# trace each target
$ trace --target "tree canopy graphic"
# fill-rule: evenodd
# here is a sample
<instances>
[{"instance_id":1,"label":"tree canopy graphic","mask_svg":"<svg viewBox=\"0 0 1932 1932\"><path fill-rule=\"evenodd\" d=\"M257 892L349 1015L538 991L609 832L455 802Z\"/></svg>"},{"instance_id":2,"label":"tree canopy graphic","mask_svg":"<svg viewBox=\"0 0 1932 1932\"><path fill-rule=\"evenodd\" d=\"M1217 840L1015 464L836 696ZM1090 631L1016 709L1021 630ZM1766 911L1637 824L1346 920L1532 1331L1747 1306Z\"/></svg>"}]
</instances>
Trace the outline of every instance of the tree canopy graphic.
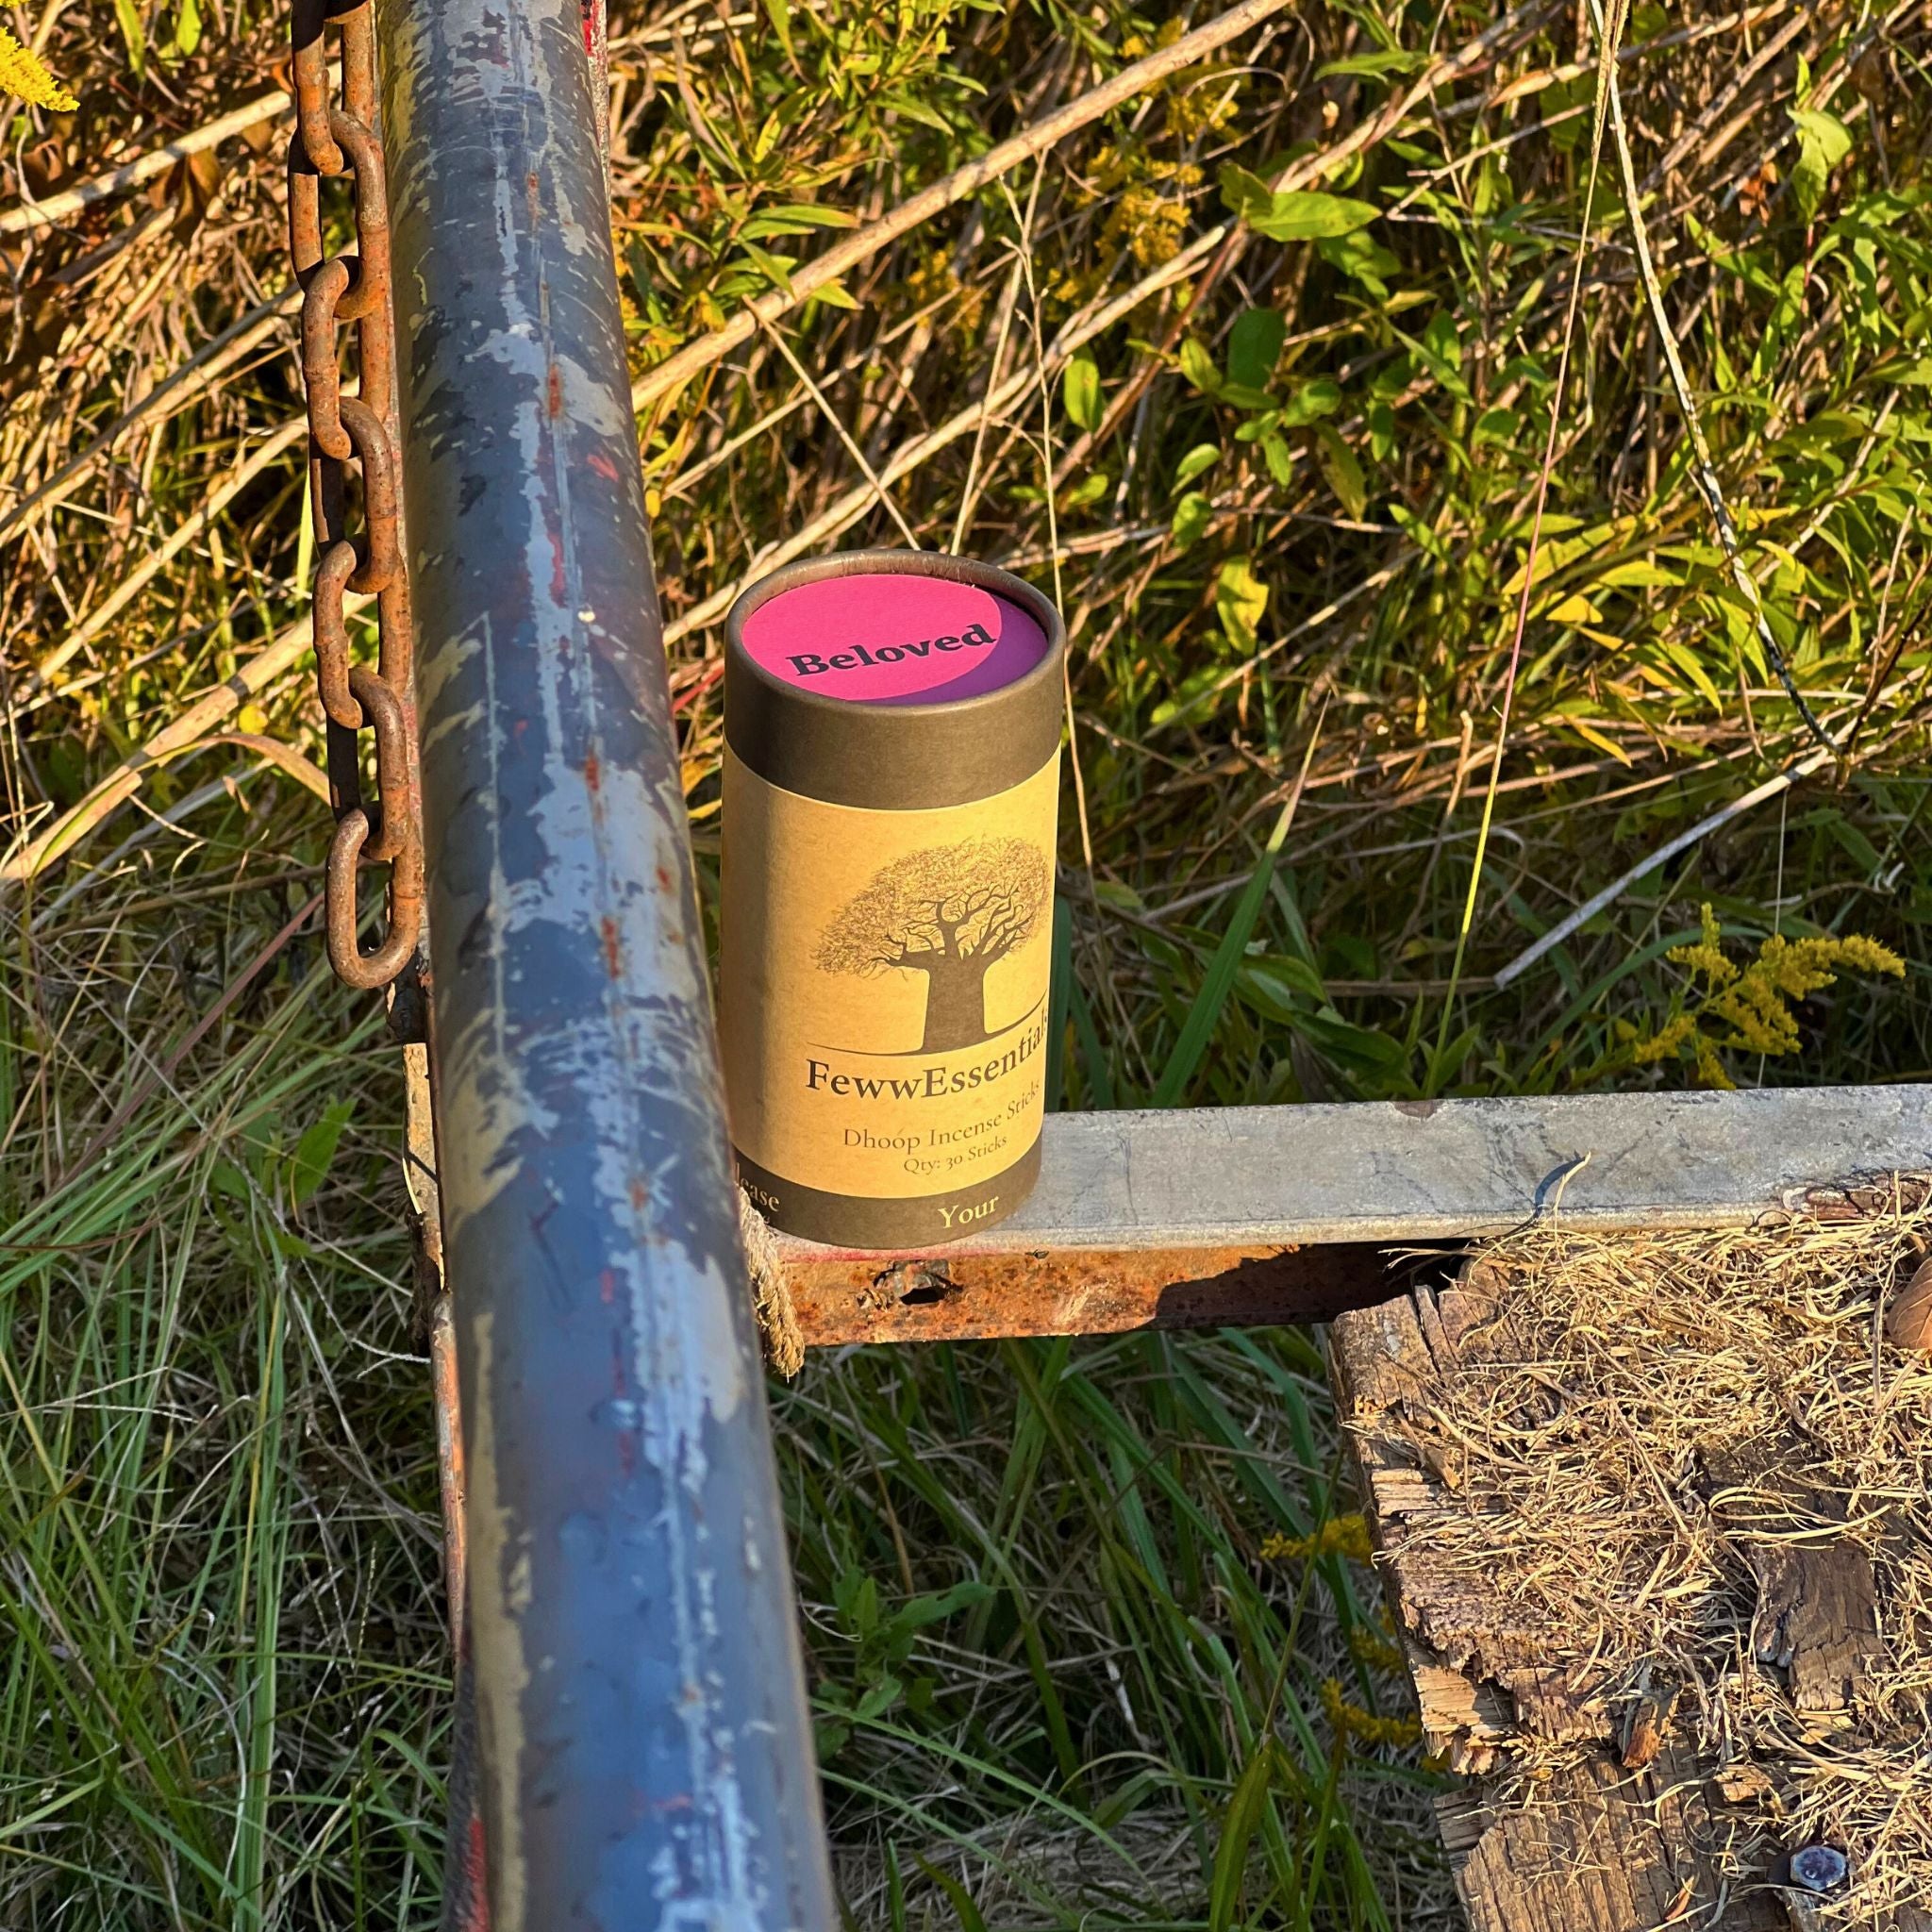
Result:
<instances>
[{"instance_id":1,"label":"tree canopy graphic","mask_svg":"<svg viewBox=\"0 0 1932 1932\"><path fill-rule=\"evenodd\" d=\"M873 977L895 969L925 974L927 991L922 1051L940 1052L974 1044L988 1038L983 986L989 969L1027 942L1050 900L1046 858L1038 847L1021 839L982 837L915 852L881 869L827 924L815 960L824 972Z\"/></svg>"}]
</instances>

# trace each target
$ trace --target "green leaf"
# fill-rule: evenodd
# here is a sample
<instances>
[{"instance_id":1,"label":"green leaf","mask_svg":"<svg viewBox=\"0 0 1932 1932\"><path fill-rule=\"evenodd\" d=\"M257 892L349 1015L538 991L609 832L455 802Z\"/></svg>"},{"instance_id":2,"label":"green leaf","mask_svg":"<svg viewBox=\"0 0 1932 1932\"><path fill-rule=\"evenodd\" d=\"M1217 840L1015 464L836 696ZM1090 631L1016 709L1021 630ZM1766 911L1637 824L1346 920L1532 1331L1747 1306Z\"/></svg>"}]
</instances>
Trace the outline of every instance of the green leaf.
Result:
<instances>
[{"instance_id":1,"label":"green leaf","mask_svg":"<svg viewBox=\"0 0 1932 1932\"><path fill-rule=\"evenodd\" d=\"M820 228L854 226L855 217L845 210L810 204L795 203L761 209L747 221L741 232L743 238L756 241L777 236L802 234Z\"/></svg>"},{"instance_id":2,"label":"green leaf","mask_svg":"<svg viewBox=\"0 0 1932 1932\"><path fill-rule=\"evenodd\" d=\"M1334 76L1365 75L1374 76L1391 74L1405 74L1419 71L1425 63L1426 56L1420 51L1391 49L1350 57L1325 63L1317 72L1316 80Z\"/></svg>"},{"instance_id":3,"label":"green leaf","mask_svg":"<svg viewBox=\"0 0 1932 1932\"><path fill-rule=\"evenodd\" d=\"M1230 165L1222 170L1220 180L1224 203L1255 232L1276 242L1341 237L1365 226L1380 213L1373 204L1311 191L1270 192L1258 177Z\"/></svg>"},{"instance_id":4,"label":"green leaf","mask_svg":"<svg viewBox=\"0 0 1932 1932\"><path fill-rule=\"evenodd\" d=\"M1506 447L1513 440L1521 421L1513 409L1498 406L1486 409L1470 429L1470 439L1473 445L1478 446L1489 443Z\"/></svg>"},{"instance_id":5,"label":"green leaf","mask_svg":"<svg viewBox=\"0 0 1932 1932\"><path fill-rule=\"evenodd\" d=\"M208 1184L214 1191L229 1198L245 1203L251 1198L252 1189L246 1176L232 1163L225 1160L217 1160L209 1170Z\"/></svg>"},{"instance_id":6,"label":"green leaf","mask_svg":"<svg viewBox=\"0 0 1932 1932\"><path fill-rule=\"evenodd\" d=\"M1172 486L1175 490L1184 488L1218 461L1221 455L1220 446L1210 443L1201 443L1193 446L1186 453L1177 466Z\"/></svg>"},{"instance_id":7,"label":"green leaf","mask_svg":"<svg viewBox=\"0 0 1932 1932\"><path fill-rule=\"evenodd\" d=\"M891 1632L916 1630L954 1616L963 1609L990 1601L999 1593L993 1587L975 1579L961 1581L946 1591L913 1598L892 1614L886 1627Z\"/></svg>"},{"instance_id":8,"label":"green leaf","mask_svg":"<svg viewBox=\"0 0 1932 1932\"><path fill-rule=\"evenodd\" d=\"M124 38L131 69L137 79L143 75L147 50L144 27L140 11L134 0L114 0L114 13Z\"/></svg>"},{"instance_id":9,"label":"green leaf","mask_svg":"<svg viewBox=\"0 0 1932 1932\"><path fill-rule=\"evenodd\" d=\"M1831 172L1850 151L1853 140L1846 126L1834 116L1821 109L1790 109L1790 117L1799 133L1800 157L1791 177L1792 194L1807 221L1815 215L1827 189Z\"/></svg>"},{"instance_id":10,"label":"green leaf","mask_svg":"<svg viewBox=\"0 0 1932 1932\"><path fill-rule=\"evenodd\" d=\"M1197 339L1190 337L1183 342L1179 357L1181 372L1188 381L1202 394L1211 397L1218 396L1223 386L1219 373L1208 351Z\"/></svg>"},{"instance_id":11,"label":"green leaf","mask_svg":"<svg viewBox=\"0 0 1932 1932\"><path fill-rule=\"evenodd\" d=\"M916 1859L922 1871L945 1895L958 1921L960 1932L988 1932L986 1921L959 1881L921 1857Z\"/></svg>"},{"instance_id":12,"label":"green leaf","mask_svg":"<svg viewBox=\"0 0 1932 1932\"><path fill-rule=\"evenodd\" d=\"M1307 1000L1325 1006L1327 995L1321 976L1314 968L1302 959L1283 955L1272 955L1243 961L1237 975L1238 995L1265 1017L1293 1024L1306 1016Z\"/></svg>"},{"instance_id":13,"label":"green leaf","mask_svg":"<svg viewBox=\"0 0 1932 1932\"><path fill-rule=\"evenodd\" d=\"M287 1165L287 1191L291 1206L300 1208L315 1194L330 1171L343 1132L356 1108L353 1098L331 1102L319 1121L311 1124L303 1133Z\"/></svg>"},{"instance_id":14,"label":"green leaf","mask_svg":"<svg viewBox=\"0 0 1932 1932\"><path fill-rule=\"evenodd\" d=\"M1260 450L1274 481L1282 488L1287 488L1292 481L1293 468L1292 456L1287 441L1278 432L1271 430L1263 433L1257 440Z\"/></svg>"},{"instance_id":15,"label":"green leaf","mask_svg":"<svg viewBox=\"0 0 1932 1932\"><path fill-rule=\"evenodd\" d=\"M193 53L200 43L203 31L202 12L197 0L179 0L173 43L177 54L184 56Z\"/></svg>"},{"instance_id":16,"label":"green leaf","mask_svg":"<svg viewBox=\"0 0 1932 1932\"><path fill-rule=\"evenodd\" d=\"M1172 522L1172 535L1178 548L1184 551L1191 547L1204 533L1212 518L1213 508L1210 499L1201 492L1190 491L1183 495L1176 506Z\"/></svg>"},{"instance_id":17,"label":"green leaf","mask_svg":"<svg viewBox=\"0 0 1932 1932\"><path fill-rule=\"evenodd\" d=\"M1341 406L1342 394L1340 385L1331 378L1322 377L1304 385L1280 411L1280 426L1285 429L1299 428L1334 413Z\"/></svg>"},{"instance_id":18,"label":"green leaf","mask_svg":"<svg viewBox=\"0 0 1932 1932\"><path fill-rule=\"evenodd\" d=\"M1265 392L1287 333L1286 318L1274 308L1250 308L1238 317L1230 332L1227 358L1227 374L1231 383Z\"/></svg>"},{"instance_id":19,"label":"green leaf","mask_svg":"<svg viewBox=\"0 0 1932 1932\"><path fill-rule=\"evenodd\" d=\"M854 1567L847 1567L834 1582L834 1603L852 1632L862 1640L868 1638L879 1625L878 1588L870 1574Z\"/></svg>"},{"instance_id":20,"label":"green leaf","mask_svg":"<svg viewBox=\"0 0 1932 1932\"><path fill-rule=\"evenodd\" d=\"M954 134L954 130L937 109L900 88L883 94L878 99L879 106L890 109L911 121L949 137Z\"/></svg>"},{"instance_id":21,"label":"green leaf","mask_svg":"<svg viewBox=\"0 0 1932 1932\"><path fill-rule=\"evenodd\" d=\"M1256 642L1257 625L1269 600L1269 589L1254 575L1248 557L1239 557L1224 564L1218 574L1215 603L1217 615L1230 641L1242 649L1251 650Z\"/></svg>"},{"instance_id":22,"label":"green leaf","mask_svg":"<svg viewBox=\"0 0 1932 1932\"><path fill-rule=\"evenodd\" d=\"M1297 1023L1309 1042L1323 1057L1343 1070L1372 1082L1374 1097L1400 1090L1407 1078L1407 1054L1401 1042L1385 1034L1342 1021L1330 1008L1301 1018Z\"/></svg>"},{"instance_id":23,"label":"green leaf","mask_svg":"<svg viewBox=\"0 0 1932 1932\"><path fill-rule=\"evenodd\" d=\"M1274 196L1267 182L1247 169L1229 163L1221 168L1218 178L1224 203L1239 219L1250 222L1270 212Z\"/></svg>"},{"instance_id":24,"label":"green leaf","mask_svg":"<svg viewBox=\"0 0 1932 1932\"><path fill-rule=\"evenodd\" d=\"M1591 131L1591 117L1581 109L1593 105L1597 84L1593 74L1585 74L1565 81L1557 81L1542 91L1538 99L1538 108L1546 139L1557 148L1567 151L1575 148Z\"/></svg>"},{"instance_id":25,"label":"green leaf","mask_svg":"<svg viewBox=\"0 0 1932 1932\"><path fill-rule=\"evenodd\" d=\"M1397 256L1360 230L1343 236L1324 238L1318 242L1318 252L1326 262L1357 281L1378 300L1388 297L1390 278L1401 267Z\"/></svg>"},{"instance_id":26,"label":"green leaf","mask_svg":"<svg viewBox=\"0 0 1932 1932\"><path fill-rule=\"evenodd\" d=\"M1358 521L1363 517L1367 501L1366 482L1361 466L1352 451L1332 425L1324 422L1315 425L1324 474L1331 489L1350 518Z\"/></svg>"},{"instance_id":27,"label":"green leaf","mask_svg":"<svg viewBox=\"0 0 1932 1932\"><path fill-rule=\"evenodd\" d=\"M1090 351L1081 348L1070 358L1063 375L1063 403L1070 420L1081 430L1091 433L1101 421L1101 390L1097 363Z\"/></svg>"},{"instance_id":28,"label":"green leaf","mask_svg":"<svg viewBox=\"0 0 1932 1932\"><path fill-rule=\"evenodd\" d=\"M854 1717L860 1722L867 1722L878 1717L898 1702L903 1693L903 1687L896 1677L887 1674L878 1678L864 1693L855 1707Z\"/></svg>"},{"instance_id":29,"label":"green leaf","mask_svg":"<svg viewBox=\"0 0 1932 1932\"><path fill-rule=\"evenodd\" d=\"M1260 858L1242 891L1181 1028L1181 1032L1152 1095L1153 1107L1173 1107L1180 1101L1206 1051L1244 959L1247 944L1267 894L1278 856L1292 820L1299 794L1299 785L1285 806Z\"/></svg>"},{"instance_id":30,"label":"green leaf","mask_svg":"<svg viewBox=\"0 0 1932 1932\"><path fill-rule=\"evenodd\" d=\"M1259 1824L1275 1771L1276 1746L1273 1736L1264 1736L1233 1789L1216 1848L1208 1913L1208 1932L1230 1932L1237 1925L1250 1844Z\"/></svg>"},{"instance_id":31,"label":"green leaf","mask_svg":"<svg viewBox=\"0 0 1932 1932\"><path fill-rule=\"evenodd\" d=\"M795 264L795 259L770 253L750 241L740 238L744 253L765 275L788 295L792 293L790 271Z\"/></svg>"},{"instance_id":32,"label":"green leaf","mask_svg":"<svg viewBox=\"0 0 1932 1932\"><path fill-rule=\"evenodd\" d=\"M796 57L791 35L791 9L787 0L765 0L766 11L774 32L788 60L796 63Z\"/></svg>"}]
</instances>

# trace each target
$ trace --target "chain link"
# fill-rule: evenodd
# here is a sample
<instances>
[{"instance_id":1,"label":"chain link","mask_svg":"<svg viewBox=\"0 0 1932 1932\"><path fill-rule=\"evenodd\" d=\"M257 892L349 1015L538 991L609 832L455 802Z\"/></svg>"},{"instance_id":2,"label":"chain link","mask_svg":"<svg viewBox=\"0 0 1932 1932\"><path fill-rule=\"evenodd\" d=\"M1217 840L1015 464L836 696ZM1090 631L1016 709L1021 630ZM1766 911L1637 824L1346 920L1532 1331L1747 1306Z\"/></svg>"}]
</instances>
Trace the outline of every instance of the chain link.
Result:
<instances>
[{"instance_id":1,"label":"chain link","mask_svg":"<svg viewBox=\"0 0 1932 1932\"><path fill-rule=\"evenodd\" d=\"M313 590L312 625L337 824L326 866L326 946L333 969L349 986L368 990L390 985L415 956L422 921L424 870L412 675L412 628L400 541L394 345L385 171L376 121L372 0L292 0L292 46L297 124L288 155L291 252L302 296L301 344L309 428L309 489L318 556ZM360 951L357 871L365 860L389 864L387 935L373 952ZM322 181L347 176L353 190L354 252L327 256L323 236ZM376 669L352 664L343 599L350 590L376 598L379 642ZM356 325L358 394L343 395L339 362L340 329ZM376 800L364 800L359 732L374 732ZM325 29L332 22L340 31L341 101L332 100ZM351 475L359 477L361 535L350 535Z\"/></svg>"}]
</instances>

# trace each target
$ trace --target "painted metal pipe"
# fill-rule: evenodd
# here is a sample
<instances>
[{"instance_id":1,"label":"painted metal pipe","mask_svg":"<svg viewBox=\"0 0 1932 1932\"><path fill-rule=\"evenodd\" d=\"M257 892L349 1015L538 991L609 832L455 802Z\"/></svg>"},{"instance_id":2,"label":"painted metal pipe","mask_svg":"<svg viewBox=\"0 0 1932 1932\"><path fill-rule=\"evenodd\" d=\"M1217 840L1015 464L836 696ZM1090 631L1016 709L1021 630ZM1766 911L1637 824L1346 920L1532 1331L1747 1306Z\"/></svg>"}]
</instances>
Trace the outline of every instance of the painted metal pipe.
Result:
<instances>
[{"instance_id":1,"label":"painted metal pipe","mask_svg":"<svg viewBox=\"0 0 1932 1932\"><path fill-rule=\"evenodd\" d=\"M835 1924L783 1526L743 1271L624 352L604 179L577 0L378 0L399 340L408 557L415 596L442 1192L468 1481L470 1658L475 1695L479 1832L492 1932L578 1926L631 1932L817 1932Z\"/></svg>"}]
</instances>

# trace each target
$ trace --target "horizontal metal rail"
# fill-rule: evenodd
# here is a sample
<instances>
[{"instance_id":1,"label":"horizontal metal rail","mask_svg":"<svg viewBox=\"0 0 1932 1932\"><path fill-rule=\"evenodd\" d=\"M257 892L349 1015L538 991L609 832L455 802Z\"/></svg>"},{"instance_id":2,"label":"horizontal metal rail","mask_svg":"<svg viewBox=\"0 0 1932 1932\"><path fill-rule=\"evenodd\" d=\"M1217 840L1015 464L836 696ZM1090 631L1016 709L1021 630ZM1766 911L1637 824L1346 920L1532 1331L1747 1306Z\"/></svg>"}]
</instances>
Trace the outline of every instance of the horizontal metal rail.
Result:
<instances>
[{"instance_id":1,"label":"horizontal metal rail","mask_svg":"<svg viewBox=\"0 0 1932 1932\"><path fill-rule=\"evenodd\" d=\"M806 1345L1320 1321L1396 1292L1381 1257L1392 1245L1505 1233L1541 1214L1591 1231L1740 1225L1816 1191L1871 1175L1932 1169L1932 1085L1653 1093L1057 1115L1046 1119L1039 1186L1008 1222L930 1255L884 1257L779 1239L787 1284Z\"/></svg>"},{"instance_id":2,"label":"horizontal metal rail","mask_svg":"<svg viewBox=\"0 0 1932 1932\"><path fill-rule=\"evenodd\" d=\"M475 1736L475 1832L461 1820L452 1841L451 1918L463 1924L480 1862L492 1932L584 1925L610 1932L827 1932L836 1924L808 1722L795 1607L743 1268L632 416L596 119L577 0L377 0L400 365L407 549L415 599L440 1163L467 1481L469 1657Z\"/></svg>"}]
</instances>

